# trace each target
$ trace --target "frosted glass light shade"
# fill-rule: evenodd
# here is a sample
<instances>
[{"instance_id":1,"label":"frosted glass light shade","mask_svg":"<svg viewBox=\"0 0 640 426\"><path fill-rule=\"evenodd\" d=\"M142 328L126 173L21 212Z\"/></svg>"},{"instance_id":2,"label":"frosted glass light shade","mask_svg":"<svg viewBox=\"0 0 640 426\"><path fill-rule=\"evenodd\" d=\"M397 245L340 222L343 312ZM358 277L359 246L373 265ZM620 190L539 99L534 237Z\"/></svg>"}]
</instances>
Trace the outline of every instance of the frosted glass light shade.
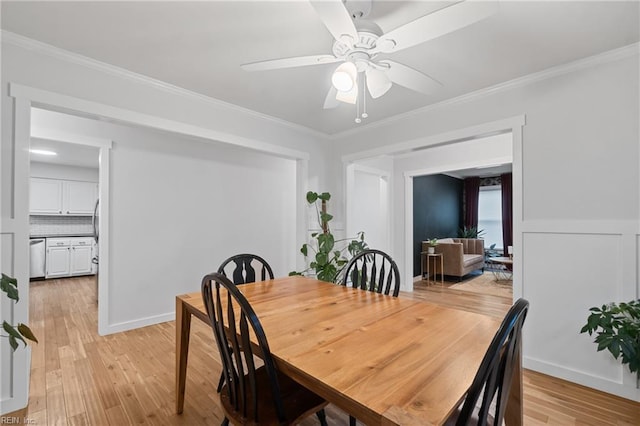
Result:
<instances>
[{"instance_id":1,"label":"frosted glass light shade","mask_svg":"<svg viewBox=\"0 0 640 426\"><path fill-rule=\"evenodd\" d=\"M354 87L356 80L357 73L357 69L354 63L350 62L345 62L337 67L332 76L332 84L338 91L343 92L349 92Z\"/></svg>"}]
</instances>

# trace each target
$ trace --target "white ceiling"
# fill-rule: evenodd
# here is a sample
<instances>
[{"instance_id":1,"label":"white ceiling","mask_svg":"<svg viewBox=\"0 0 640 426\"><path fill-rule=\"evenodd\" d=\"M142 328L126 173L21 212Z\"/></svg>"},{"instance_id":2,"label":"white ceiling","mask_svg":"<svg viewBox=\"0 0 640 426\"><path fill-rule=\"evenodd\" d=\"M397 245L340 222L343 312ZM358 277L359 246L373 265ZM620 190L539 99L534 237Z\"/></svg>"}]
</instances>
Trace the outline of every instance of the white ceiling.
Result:
<instances>
[{"instance_id":1,"label":"white ceiling","mask_svg":"<svg viewBox=\"0 0 640 426\"><path fill-rule=\"evenodd\" d=\"M30 153L30 160L33 162L38 162L97 169L99 166L99 148L88 146L62 142L51 140L35 138L32 137L30 141L30 148L55 152L58 155L52 156Z\"/></svg>"},{"instance_id":2,"label":"white ceiling","mask_svg":"<svg viewBox=\"0 0 640 426\"><path fill-rule=\"evenodd\" d=\"M344 103L335 110L322 110L335 64L258 72L242 71L240 64L269 59L331 53L333 39L307 1L290 1L106 2L1 1L2 28L15 33L199 93L328 134L332 134L358 127L354 122L355 107ZM639 1L510 1L502 0L497 13L489 18L455 32L387 56L427 74L443 83L444 87L432 96L425 96L396 85L381 98L368 101L369 117L363 124L397 115L559 65L639 42ZM427 1L374 1L370 16L385 32L451 3Z\"/></svg>"}]
</instances>

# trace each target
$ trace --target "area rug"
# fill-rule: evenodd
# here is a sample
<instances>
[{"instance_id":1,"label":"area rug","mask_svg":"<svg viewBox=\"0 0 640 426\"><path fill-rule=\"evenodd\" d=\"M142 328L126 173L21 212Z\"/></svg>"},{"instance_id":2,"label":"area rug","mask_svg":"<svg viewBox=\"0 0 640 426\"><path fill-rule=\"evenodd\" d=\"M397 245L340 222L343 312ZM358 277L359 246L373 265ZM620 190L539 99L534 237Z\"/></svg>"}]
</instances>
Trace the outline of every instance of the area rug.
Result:
<instances>
[{"instance_id":1,"label":"area rug","mask_svg":"<svg viewBox=\"0 0 640 426\"><path fill-rule=\"evenodd\" d=\"M511 298L513 297L512 281L504 281L496 282L495 277L492 272L486 272L481 275L464 282L451 285L449 288L459 290L482 294L487 294Z\"/></svg>"}]
</instances>

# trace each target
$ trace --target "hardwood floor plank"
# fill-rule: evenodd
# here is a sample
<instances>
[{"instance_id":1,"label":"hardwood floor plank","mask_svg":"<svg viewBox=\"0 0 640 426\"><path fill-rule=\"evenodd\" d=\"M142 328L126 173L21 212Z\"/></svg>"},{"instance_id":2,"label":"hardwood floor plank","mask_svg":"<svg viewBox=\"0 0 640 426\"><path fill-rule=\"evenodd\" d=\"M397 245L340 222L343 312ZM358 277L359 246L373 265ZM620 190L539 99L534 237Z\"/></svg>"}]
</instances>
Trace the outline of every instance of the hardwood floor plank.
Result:
<instances>
[{"instance_id":1,"label":"hardwood floor plank","mask_svg":"<svg viewBox=\"0 0 640 426\"><path fill-rule=\"evenodd\" d=\"M191 339L184 414L175 415L175 321L107 336L97 335L97 306L95 302L95 285L92 276L68 279L49 280L30 284L30 323L40 341L32 350L32 370L29 407L19 414L32 420L38 425L64 425L119 426L131 424L170 425L203 425L220 424L223 418L215 388L220 374L220 363L211 330L199 320L193 320L191 328ZM526 426L547 425L614 425L619 426L640 425L640 404L525 369L524 376L524 422ZM414 293L403 293L402 297L411 297L445 306L502 318L511 305L511 300L505 297L477 294L416 282ZM330 404L326 409L328 425L348 425L348 415ZM312 416L301 422L303 426L318 425L317 417Z\"/></svg>"}]
</instances>

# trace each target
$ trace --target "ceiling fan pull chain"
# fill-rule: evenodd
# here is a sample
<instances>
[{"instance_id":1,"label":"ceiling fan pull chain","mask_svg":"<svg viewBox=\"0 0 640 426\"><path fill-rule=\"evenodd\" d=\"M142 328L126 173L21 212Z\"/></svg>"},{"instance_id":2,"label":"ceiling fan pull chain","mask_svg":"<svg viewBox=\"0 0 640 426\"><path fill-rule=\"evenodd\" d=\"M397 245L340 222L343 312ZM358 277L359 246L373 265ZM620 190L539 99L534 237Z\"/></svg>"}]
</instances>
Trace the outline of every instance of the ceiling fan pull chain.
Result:
<instances>
[{"instance_id":1,"label":"ceiling fan pull chain","mask_svg":"<svg viewBox=\"0 0 640 426\"><path fill-rule=\"evenodd\" d=\"M367 85L366 78L366 73L364 72L362 73L363 79L362 90L363 110L361 116L364 120L365 119L369 116L368 115L366 111L366 99L367 95L366 90Z\"/></svg>"},{"instance_id":2,"label":"ceiling fan pull chain","mask_svg":"<svg viewBox=\"0 0 640 426\"><path fill-rule=\"evenodd\" d=\"M356 80L356 86L357 90L356 99L356 114L355 123L361 123L360 112L360 107L361 101L360 103L361 91L360 87L361 85L361 80L363 80L359 77L364 73L358 73L358 76Z\"/></svg>"}]
</instances>

